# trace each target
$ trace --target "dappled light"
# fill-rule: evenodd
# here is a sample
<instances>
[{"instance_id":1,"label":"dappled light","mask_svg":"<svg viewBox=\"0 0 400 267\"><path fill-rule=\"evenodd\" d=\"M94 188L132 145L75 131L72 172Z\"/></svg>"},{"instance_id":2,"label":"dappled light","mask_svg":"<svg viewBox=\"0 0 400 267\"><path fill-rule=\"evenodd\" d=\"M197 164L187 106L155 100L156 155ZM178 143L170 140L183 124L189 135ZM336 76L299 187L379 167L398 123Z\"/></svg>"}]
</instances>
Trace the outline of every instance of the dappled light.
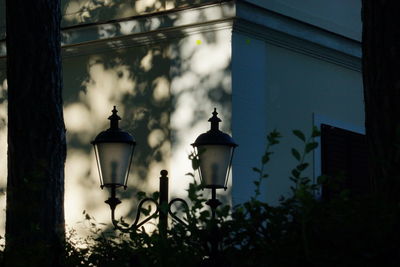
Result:
<instances>
[{"instance_id":1,"label":"dappled light","mask_svg":"<svg viewBox=\"0 0 400 267\"><path fill-rule=\"evenodd\" d=\"M295 0L65 0L24 8L9 0L0 0L0 265L13 257L31 262L30 257L56 255L52 265L59 259L69 266L259 266L263 263L314 263L350 259L370 261L378 255L386 257L398 242L387 242L392 238L398 207L383 208L387 196L354 195L351 188L369 183L365 142L361 143L365 117L361 73L365 64L362 56L365 45L355 33L360 17L349 17L361 8L359 1L340 1L325 20L321 14L329 11L323 3L290 4ZM336 191L335 171L346 165L344 174ZM361 222L371 216L371 202L375 216L370 225ZM360 242L351 243L360 233L364 234ZM7 209L7 247L4 241ZM40 9L43 16L29 17ZM7 1L7 48L5 5ZM66 133L60 121L62 114L64 118ZM33 23L23 23L22 16ZM361 125L362 131L351 133ZM64 168L65 142L67 151ZM56 253L44 253L49 248Z\"/></svg>"},{"instance_id":2,"label":"dappled light","mask_svg":"<svg viewBox=\"0 0 400 267\"><path fill-rule=\"evenodd\" d=\"M130 98L143 97L147 99L153 94L157 96L154 101L161 109L165 108L160 103L165 103L169 88L164 79L159 78L154 81L141 82L133 77L131 70L132 66L126 64L126 60L118 56L93 55L83 59L86 64L87 77L83 77L79 84L74 85L82 88L73 95L67 95L65 105L65 120L68 132L69 151L67 161L67 171L66 175L77 182L73 185L67 186L66 197L66 220L72 223L82 220L82 210L85 210L101 221L108 222L110 214L108 208L103 202L108 196L106 190L100 190L98 182L98 175L89 143L99 132L108 128L108 119L112 106L116 105L122 118L121 127L132 133L137 139L139 144L133 166L129 189L123 195L128 198L132 198L132 201L128 201L119 207L118 212L122 215L127 215L133 208L135 191L140 190L152 192L156 190L153 185L149 187L141 181L150 179L150 174L155 181L158 176L157 172L149 171L147 167L159 166L148 156L140 158L143 153L147 154L150 149L156 149L151 155L158 152L159 158L155 157L155 162L160 162L164 154L168 152L168 132L167 128L168 119L162 111L150 116L149 107L142 104L135 106L125 104ZM141 121L147 135L138 135L135 130L138 126L137 121ZM150 70L145 61L138 68ZM73 171L69 173L68 168L74 169L79 165L80 172ZM80 198L80 208L76 208L77 198ZM154 92L148 89L149 84L154 88ZM82 155L89 159L85 161L81 159ZM80 193L78 196L76 187L80 187ZM69 59L73 61L77 59Z\"/></svg>"},{"instance_id":3,"label":"dappled light","mask_svg":"<svg viewBox=\"0 0 400 267\"><path fill-rule=\"evenodd\" d=\"M187 186L193 180L184 174L192 171L188 156L192 150L191 145L199 134L209 130L208 120L214 107L217 107L223 120L222 129L229 132L230 126L230 94L231 90L230 71L230 31L222 30L215 32L199 33L168 43L157 44L150 46L138 46L131 49L123 49L102 54L66 58L64 62L65 98L65 119L68 132L68 140L69 148L66 179L72 179L66 190L66 218L68 225L72 226L78 221L82 220L82 209L94 216L98 221L109 223L110 210L103 202L108 196L108 192L99 189L98 175L89 143L100 131L109 127L106 119L110 114L112 106L116 105L122 118L121 128L131 133L136 139L138 144L135 150L127 191L119 192L123 202L117 209L117 216L126 216L132 219L137 205L136 192L143 191L150 193L158 190L158 179L160 170L165 169L169 171L171 196L185 197ZM92 160L80 160L85 155ZM77 171L68 169L76 169L78 164L81 170ZM217 192L222 195L227 192Z\"/></svg>"},{"instance_id":4,"label":"dappled light","mask_svg":"<svg viewBox=\"0 0 400 267\"><path fill-rule=\"evenodd\" d=\"M93 55L81 58L71 58L64 61L66 65L76 66L76 64L86 66L84 71L88 76L82 76L80 80L73 83L74 93L65 91L65 118L68 134L69 151L67 161L66 179L71 178L74 183L69 184L66 189L66 222L73 227L75 223L82 220L82 211L85 210L100 222L110 223L110 212L108 207L103 201L109 197L106 189L100 190L97 170L94 161L94 157L89 143L99 132L109 127L107 118L110 114L112 106L116 105L122 118L121 127L134 135L138 143L134 158L134 164L132 168L127 191L122 192L123 205L119 206L117 210L119 216L133 215L136 204L135 193L139 190L150 192L157 190L159 171L167 166L165 156L169 151L169 142L168 117L166 105L169 98L169 84L162 72L155 74L157 78L147 81L142 78L134 77L133 73L152 71L152 54L162 57L159 47L152 50L141 49L139 56L135 55L135 50L128 51L128 56L124 58L117 54L99 55ZM127 64L129 55L133 62L144 62L136 65ZM80 171L74 171L78 164ZM82 155L90 160L82 160ZM67 71L65 75L74 75ZM148 60L143 60L149 53ZM66 83L66 87L72 86Z\"/></svg>"},{"instance_id":5,"label":"dappled light","mask_svg":"<svg viewBox=\"0 0 400 267\"><path fill-rule=\"evenodd\" d=\"M97 21L106 21L111 19L128 17L172 9L177 7L186 6L190 4L207 2L207 0L176 1L174 0L142 0L138 1L126 0L121 0L117 1L109 0L63 0L62 2L64 18L64 25L67 26L75 24L92 22Z\"/></svg>"},{"instance_id":6,"label":"dappled light","mask_svg":"<svg viewBox=\"0 0 400 267\"><path fill-rule=\"evenodd\" d=\"M208 120L214 107L218 107L217 108L223 121L222 125L222 130L230 132L230 95L231 91L230 54L230 31L221 30L212 33L208 32L204 34L195 34L183 39L172 47L172 53L180 59L179 64L174 64L171 71L172 75L171 89L174 97L174 105L175 111L172 115L171 122L171 128L173 129L172 164L172 173L181 178L186 173L191 171L190 167L187 163L187 156L192 150L190 144L193 143L197 136L202 133L209 130L210 126ZM172 180L171 191L180 196L185 196L185 191L178 179Z\"/></svg>"},{"instance_id":7,"label":"dappled light","mask_svg":"<svg viewBox=\"0 0 400 267\"><path fill-rule=\"evenodd\" d=\"M122 16L120 15L131 16L135 14L131 13L126 13L124 14L124 10L132 10L132 6L131 1L127 0L120 1L104 0L88 0L78 1L72 0L74 1L62 1L63 6L64 18L64 23L75 23L90 22L96 19L104 19L110 16Z\"/></svg>"},{"instance_id":8,"label":"dappled light","mask_svg":"<svg viewBox=\"0 0 400 267\"><path fill-rule=\"evenodd\" d=\"M207 27L192 30L188 27L175 29L171 38L161 31L154 35L133 35L172 26L190 25L204 19L212 19L219 16L214 8L211 12L204 9L177 15L166 15L162 18L154 17L148 20L135 19L96 26L95 36L68 29L63 32L63 44L85 42L93 39L104 40L107 49L100 49L95 42L83 45L65 47L63 61L64 83L63 98L68 150L65 171L65 216L67 227L78 229L79 235L86 235L90 232L83 221L87 213L99 222L106 224L105 228L111 228L110 209L104 202L110 195L107 189L101 190L93 150L90 143L98 133L110 127L108 119L115 104L121 117L120 127L133 135L137 142L129 177L127 190L120 189L117 195L123 201L116 211L117 218L123 216L128 223L134 218L138 201L136 195L140 190L150 194L158 190L161 169L169 170L170 186L170 197L186 197L188 185L194 179L186 174L193 171L188 155L193 151L191 145L198 135L209 130L210 126L207 121L216 106L222 120L221 130L229 133L231 128L231 28L225 24L212 29ZM98 22L173 8L203 1L157 1L153 0L131 1L86 0L82 1L63 1L63 27L83 23ZM1 186L5 186L6 176L6 150L0 152ZM6 92L5 73L0 69L0 92ZM6 148L6 130L1 120L0 141ZM229 202L229 191L218 190L219 198ZM6 101L1 101L0 118L6 117ZM127 47L124 35L130 35L133 41ZM208 197L206 189L203 194ZM0 196L1 201L6 199Z\"/></svg>"}]
</instances>

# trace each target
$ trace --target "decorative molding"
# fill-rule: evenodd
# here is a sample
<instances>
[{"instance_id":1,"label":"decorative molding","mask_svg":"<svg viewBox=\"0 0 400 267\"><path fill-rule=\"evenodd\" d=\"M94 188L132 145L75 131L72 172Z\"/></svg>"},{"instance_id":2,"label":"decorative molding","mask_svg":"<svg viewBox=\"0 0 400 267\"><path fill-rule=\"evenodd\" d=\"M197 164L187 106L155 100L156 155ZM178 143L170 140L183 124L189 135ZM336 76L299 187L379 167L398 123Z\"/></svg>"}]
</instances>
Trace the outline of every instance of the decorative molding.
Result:
<instances>
[{"instance_id":1,"label":"decorative molding","mask_svg":"<svg viewBox=\"0 0 400 267\"><path fill-rule=\"evenodd\" d=\"M103 40L97 40L71 45L63 46L63 58L96 53L125 48L148 45L183 38L190 35L199 33L212 32L228 29L232 29L233 23L233 19L227 19L225 20L211 21L206 23L202 23L190 25L186 25L182 27L165 28L160 30L134 34L118 37L114 37Z\"/></svg>"},{"instance_id":2,"label":"decorative molding","mask_svg":"<svg viewBox=\"0 0 400 267\"><path fill-rule=\"evenodd\" d=\"M63 36L62 44L63 48L63 56L67 57L90 53L151 44L173 39L182 38L189 35L198 33L232 28L232 22L235 12L235 7L234 2L230 1L195 7L190 9L184 9L173 12L162 13L145 16L139 16L128 20L124 20L101 24L96 24L68 29L62 32Z\"/></svg>"},{"instance_id":3,"label":"decorative molding","mask_svg":"<svg viewBox=\"0 0 400 267\"><path fill-rule=\"evenodd\" d=\"M236 12L234 1L226 1L184 9L179 9L175 12L164 12L151 15L133 17L130 19L126 19L99 24L79 25L62 30L62 39L61 41L64 57L75 56L95 51L102 51L155 43L168 39L179 38L196 33L221 30L223 29L232 28L232 22ZM6 56L5 41L0 42L0 59Z\"/></svg>"},{"instance_id":4,"label":"decorative molding","mask_svg":"<svg viewBox=\"0 0 400 267\"><path fill-rule=\"evenodd\" d=\"M356 41L305 23L270 11L245 2L239 1L236 8L237 12L236 19L234 25L234 32L237 32L252 36L255 38L263 40L271 44L278 46L316 58L336 64L359 72L361 71L361 43Z\"/></svg>"},{"instance_id":5,"label":"decorative molding","mask_svg":"<svg viewBox=\"0 0 400 267\"><path fill-rule=\"evenodd\" d=\"M281 47L360 72L361 68L361 43L286 16L282 15L243 1L228 1L207 5L198 6L191 8L142 16L99 24L80 25L62 30L63 38L62 42L63 56L68 57L143 45L151 44L184 37L192 34L233 28L233 32L239 32ZM0 66L6 55L4 40L0 45Z\"/></svg>"}]
</instances>

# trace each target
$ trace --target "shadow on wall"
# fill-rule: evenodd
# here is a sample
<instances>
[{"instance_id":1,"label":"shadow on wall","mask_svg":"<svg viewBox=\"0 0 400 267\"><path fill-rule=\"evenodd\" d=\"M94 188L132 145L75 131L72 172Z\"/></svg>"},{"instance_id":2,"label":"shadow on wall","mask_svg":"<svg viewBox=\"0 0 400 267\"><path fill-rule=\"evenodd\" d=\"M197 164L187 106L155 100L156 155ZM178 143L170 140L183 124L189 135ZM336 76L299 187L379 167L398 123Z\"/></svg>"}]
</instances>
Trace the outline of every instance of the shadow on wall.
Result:
<instances>
[{"instance_id":1,"label":"shadow on wall","mask_svg":"<svg viewBox=\"0 0 400 267\"><path fill-rule=\"evenodd\" d=\"M182 38L166 39L155 43L108 51L68 57L63 59L64 81L64 115L67 131L68 152L66 166L66 191L65 202L66 222L70 227L77 228L76 223L82 220L83 209L99 221L107 223L110 228L110 216L109 207L102 202L108 198L108 192L100 189L97 169L90 141L101 131L108 128L109 124L107 118L111 113L112 106L116 105L122 118L121 128L133 134L137 142L127 190L119 193L123 203L117 207L117 215L132 218L136 211L136 193L141 190L150 193L158 190L158 177L161 169L173 169L170 184L170 195L183 196L191 178L184 175L191 170L187 157L190 152L190 145L199 134L209 129L208 119L215 105L223 118L222 130L230 132L231 106L230 44L231 32L227 30L190 34ZM175 36L184 36L183 31ZM170 25L174 23L171 18ZM93 16L89 11L88 16Z\"/></svg>"},{"instance_id":2,"label":"shadow on wall","mask_svg":"<svg viewBox=\"0 0 400 267\"><path fill-rule=\"evenodd\" d=\"M130 187L124 192L123 197L134 196L137 190L146 190L146 178L154 173L149 172L153 168L166 168L170 142L169 115L171 103L169 91L167 58L156 48L148 50L141 48L132 51L120 51L67 59L64 60L64 105L68 142L68 156L65 176L73 181L67 181L66 203L67 219L69 210L81 205L81 209L76 211L80 215L83 209L96 213L96 206L101 205L100 210L109 209L100 201L106 199L105 194L100 194L97 168L95 164L90 141L101 131L110 127L107 118L110 114L112 106L116 105L122 118L121 127L134 135L138 143L134 156ZM155 68L144 75L147 57L151 57L156 54L154 61L159 67ZM76 188L80 188L80 196L76 196ZM68 198L73 191L74 197ZM73 201L68 208L68 201ZM70 79L74 77L80 77L77 79ZM76 204L78 198L80 203Z\"/></svg>"},{"instance_id":3,"label":"shadow on wall","mask_svg":"<svg viewBox=\"0 0 400 267\"><path fill-rule=\"evenodd\" d=\"M62 7L63 21L62 26L65 27L83 23L104 22L116 19L125 18L140 15L148 14L160 11L170 10L174 8L209 2L215 2L211 0L141 0L137 1L133 0L62 0L61 3Z\"/></svg>"}]
</instances>

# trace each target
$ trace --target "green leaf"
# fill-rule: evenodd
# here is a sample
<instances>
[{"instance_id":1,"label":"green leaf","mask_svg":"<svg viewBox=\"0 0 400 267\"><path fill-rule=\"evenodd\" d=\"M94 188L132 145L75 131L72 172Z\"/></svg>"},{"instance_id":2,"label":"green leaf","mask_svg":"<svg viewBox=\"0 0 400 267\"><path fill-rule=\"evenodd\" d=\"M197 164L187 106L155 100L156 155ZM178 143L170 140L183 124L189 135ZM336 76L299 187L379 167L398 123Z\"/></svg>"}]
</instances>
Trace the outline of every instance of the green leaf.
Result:
<instances>
[{"instance_id":1,"label":"green leaf","mask_svg":"<svg viewBox=\"0 0 400 267\"><path fill-rule=\"evenodd\" d=\"M304 143L306 140L306 138L304 134L299 130L293 130L293 134L303 141Z\"/></svg>"},{"instance_id":2,"label":"green leaf","mask_svg":"<svg viewBox=\"0 0 400 267\"><path fill-rule=\"evenodd\" d=\"M145 208L141 208L140 212L141 211L145 216L148 216L150 214L150 210Z\"/></svg>"},{"instance_id":3,"label":"green leaf","mask_svg":"<svg viewBox=\"0 0 400 267\"><path fill-rule=\"evenodd\" d=\"M196 158L193 158L192 161L192 166L193 170L197 170L198 169L200 165L200 161Z\"/></svg>"},{"instance_id":4,"label":"green leaf","mask_svg":"<svg viewBox=\"0 0 400 267\"><path fill-rule=\"evenodd\" d=\"M296 178L298 178L300 176L300 172L298 170L294 169L293 171L292 169L292 175Z\"/></svg>"},{"instance_id":5,"label":"green leaf","mask_svg":"<svg viewBox=\"0 0 400 267\"><path fill-rule=\"evenodd\" d=\"M270 156L271 152L267 152L267 153L263 155L262 160L262 164L266 164L270 159L269 154Z\"/></svg>"},{"instance_id":6,"label":"green leaf","mask_svg":"<svg viewBox=\"0 0 400 267\"><path fill-rule=\"evenodd\" d=\"M201 220L205 220L206 218L210 217L210 212L207 210L203 211L200 213L200 218Z\"/></svg>"},{"instance_id":7,"label":"green leaf","mask_svg":"<svg viewBox=\"0 0 400 267\"><path fill-rule=\"evenodd\" d=\"M305 152L308 153L312 151L313 150L318 147L318 143L316 142L313 142L309 143L306 145Z\"/></svg>"},{"instance_id":8,"label":"green leaf","mask_svg":"<svg viewBox=\"0 0 400 267\"><path fill-rule=\"evenodd\" d=\"M137 199L141 200L145 198L146 197L146 193L142 191L138 191L136 195Z\"/></svg>"},{"instance_id":9,"label":"green leaf","mask_svg":"<svg viewBox=\"0 0 400 267\"><path fill-rule=\"evenodd\" d=\"M309 165L309 163L301 163L303 164L299 164L297 167L298 170L301 171L305 170Z\"/></svg>"},{"instance_id":10,"label":"green leaf","mask_svg":"<svg viewBox=\"0 0 400 267\"><path fill-rule=\"evenodd\" d=\"M321 135L321 133L319 129L317 128L319 127L313 126L312 136L311 134L312 137L317 137Z\"/></svg>"},{"instance_id":11,"label":"green leaf","mask_svg":"<svg viewBox=\"0 0 400 267\"><path fill-rule=\"evenodd\" d=\"M121 217L120 223L122 226L127 227L129 226L129 224L123 221Z\"/></svg>"},{"instance_id":12,"label":"green leaf","mask_svg":"<svg viewBox=\"0 0 400 267\"><path fill-rule=\"evenodd\" d=\"M301 156L300 153L295 149L293 147L291 151L293 156L299 161L301 160Z\"/></svg>"},{"instance_id":13,"label":"green leaf","mask_svg":"<svg viewBox=\"0 0 400 267\"><path fill-rule=\"evenodd\" d=\"M153 193L152 196L153 199L158 200L160 195L161 194L157 191Z\"/></svg>"},{"instance_id":14,"label":"green leaf","mask_svg":"<svg viewBox=\"0 0 400 267\"><path fill-rule=\"evenodd\" d=\"M322 175L317 178L317 183L319 184L323 184L327 182L328 178L326 175Z\"/></svg>"},{"instance_id":15,"label":"green leaf","mask_svg":"<svg viewBox=\"0 0 400 267\"><path fill-rule=\"evenodd\" d=\"M278 131L274 130L275 131L270 132L267 136L268 143L271 145L274 145L279 143L279 140L278 139L282 137L280 133Z\"/></svg>"},{"instance_id":16,"label":"green leaf","mask_svg":"<svg viewBox=\"0 0 400 267\"><path fill-rule=\"evenodd\" d=\"M254 172L261 173L261 170L255 167L252 168L252 169Z\"/></svg>"}]
</instances>

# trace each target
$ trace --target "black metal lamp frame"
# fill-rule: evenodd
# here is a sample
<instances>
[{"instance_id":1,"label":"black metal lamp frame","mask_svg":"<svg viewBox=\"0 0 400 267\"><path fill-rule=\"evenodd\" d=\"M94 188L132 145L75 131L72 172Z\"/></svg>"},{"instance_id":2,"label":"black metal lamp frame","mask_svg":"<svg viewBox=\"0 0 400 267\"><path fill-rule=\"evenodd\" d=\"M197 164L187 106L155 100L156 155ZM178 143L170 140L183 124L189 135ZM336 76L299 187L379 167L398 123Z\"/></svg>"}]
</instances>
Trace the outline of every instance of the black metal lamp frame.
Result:
<instances>
[{"instance_id":1,"label":"black metal lamp frame","mask_svg":"<svg viewBox=\"0 0 400 267\"><path fill-rule=\"evenodd\" d=\"M169 196L169 182L168 173L165 169L160 172L159 194L160 192L158 204L153 198L144 198L139 202L135 220L131 225L127 227L121 226L115 218L115 210L117 205L122 202L116 197L116 185L111 186L111 197L104 202L110 206L111 212L111 218L114 228L123 232L136 231L143 225L153 218L159 215L159 221L158 226L159 232L162 236L166 237L168 226L168 214L179 223L185 226L189 226L186 222L174 214L171 209L175 203L179 202L183 204L187 215L189 218L189 206L186 201L180 198L175 198L168 202ZM218 232L218 228L216 220L216 210L218 206L222 204L216 197L216 188L212 188L212 197L205 203L211 208L212 212L211 221L212 225L209 239L211 247L209 258L211 266L216 266L218 256L219 248L218 248L220 240ZM142 212L142 206L147 202L151 202L156 206L156 210L150 214L146 216L146 218L139 222ZM167 209L163 209L163 207L167 207Z\"/></svg>"},{"instance_id":2,"label":"black metal lamp frame","mask_svg":"<svg viewBox=\"0 0 400 267\"><path fill-rule=\"evenodd\" d=\"M160 172L159 193L159 202L151 198L144 198L139 202L135 220L131 225L127 227L121 226L115 218L115 213L116 207L122 202L116 196L116 189L121 184L109 184L105 185L101 184L101 188L106 187L110 188L110 196L105 202L110 206L111 212L111 219L115 229L125 232L136 231L143 225L152 219L159 215L159 220L158 227L160 234L166 237L168 226L168 214L176 221L188 227L186 222L174 214L171 209L175 203L179 202L183 204L188 218L189 218L189 206L186 201L180 198L175 198L169 201L169 182L168 173L165 169ZM203 145L220 145L229 146L233 148L225 180L225 184L222 188L226 189L226 185L234 150L237 145L229 135L219 131L219 122L222 122L217 116L218 112L214 108L213 117L208 120L211 122L211 129L206 133L200 135L191 146L197 147ZM94 145L104 142L121 142L128 143L133 145L132 153L136 143L131 135L119 129L118 122L121 118L117 114L116 108L114 105L113 115L109 117L110 123L110 129L100 133L92 143ZM209 185L204 187L211 189L211 198L205 203L211 208L212 214L211 220L212 226L210 240L211 246L210 260L216 264L218 256L218 246L219 242L218 231L218 227L216 219L216 208L222 204L216 197L216 189L221 188L213 185ZM147 202L152 202L156 207L155 211L147 215L143 220L139 222L142 213L142 207ZM100 167L98 164L100 177L102 182ZM99 164L98 157L96 162ZM202 181L201 173L200 171L200 176ZM126 183L124 187L126 190Z\"/></svg>"},{"instance_id":3,"label":"black metal lamp frame","mask_svg":"<svg viewBox=\"0 0 400 267\"><path fill-rule=\"evenodd\" d=\"M133 137L129 133L124 131L119 128L119 121L122 118L117 115L118 112L115 105L112 111L112 115L107 118L110 120L110 126L108 130L103 131L97 135L95 139L91 143L94 147L95 156L99 174L100 182L100 186L102 190L105 187L110 187L115 199L115 187L123 186L126 190L127 175L128 177L135 146L136 146L136 142ZM126 174L123 184L104 184L104 178L101 170L100 161L100 156L97 151L96 146L102 143L124 143L132 145L131 155L130 156L130 160ZM113 205L118 205L118 201L111 203Z\"/></svg>"},{"instance_id":4,"label":"black metal lamp frame","mask_svg":"<svg viewBox=\"0 0 400 267\"><path fill-rule=\"evenodd\" d=\"M131 231L135 231L150 220L158 215L159 215L159 222L158 226L161 234L166 234L168 226L168 214L175 220L184 225L188 224L174 214L171 209L175 203L179 202L183 204L185 209L186 213L189 211L189 207L186 201L180 198L175 198L168 202L169 196L169 182L168 173L165 169L160 172L159 194L159 202L158 202L152 198L145 198L140 201L138 205L136 217L133 223L129 227L125 227L121 226L115 218L115 210L117 205L122 202L116 197L116 186L111 186L111 194L110 198L105 201L110 207L111 211L111 216L112 222L115 228L121 231L126 232ZM146 216L143 220L139 222L142 212L142 206L147 202L151 202L156 206L156 210L150 214ZM163 207L167 207L167 210L163 209Z\"/></svg>"}]
</instances>

